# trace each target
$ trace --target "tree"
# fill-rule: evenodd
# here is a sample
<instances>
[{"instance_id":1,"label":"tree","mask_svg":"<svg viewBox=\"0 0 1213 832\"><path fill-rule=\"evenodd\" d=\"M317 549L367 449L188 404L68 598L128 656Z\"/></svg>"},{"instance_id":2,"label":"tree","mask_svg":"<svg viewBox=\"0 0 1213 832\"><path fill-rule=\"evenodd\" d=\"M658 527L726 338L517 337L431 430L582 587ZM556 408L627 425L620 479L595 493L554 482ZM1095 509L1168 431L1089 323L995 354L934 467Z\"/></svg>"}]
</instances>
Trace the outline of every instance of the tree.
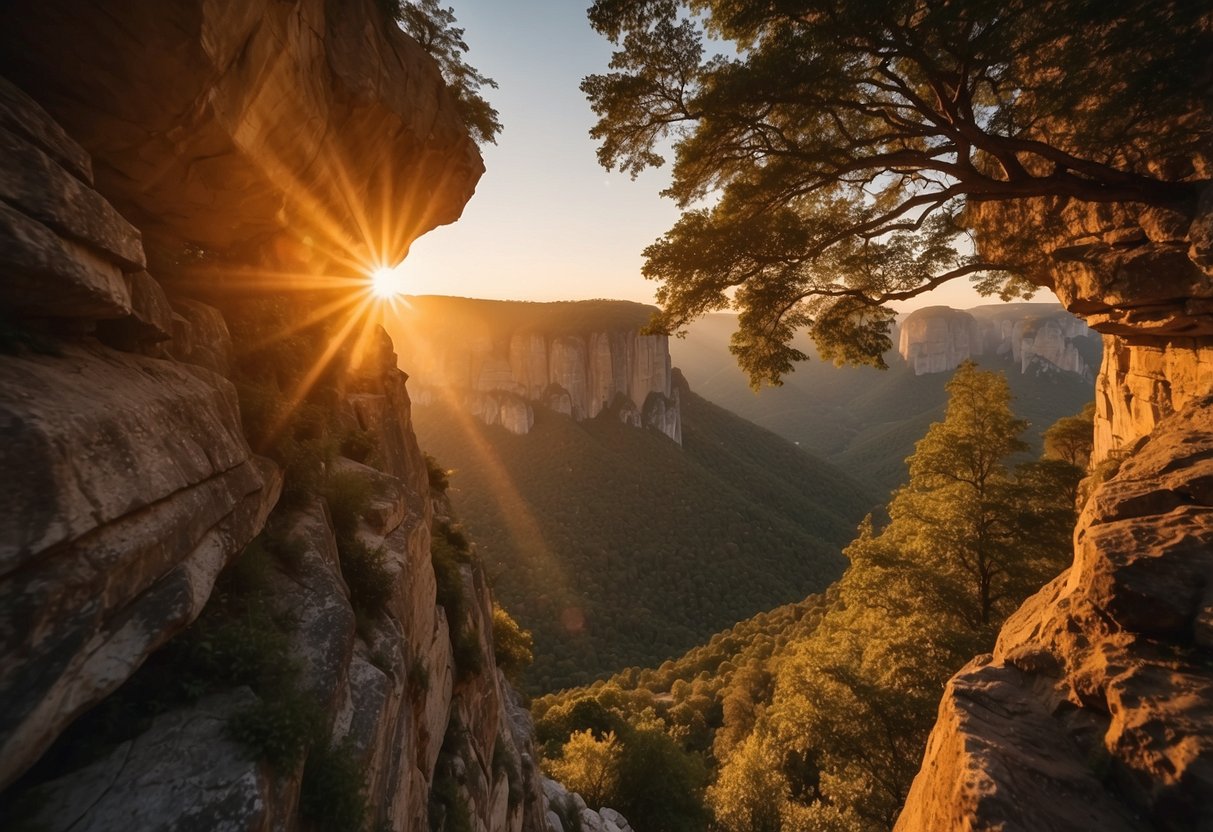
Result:
<instances>
[{"instance_id":1,"label":"tree","mask_svg":"<svg viewBox=\"0 0 1213 832\"><path fill-rule=\"evenodd\" d=\"M635 173L664 163L669 142L674 152L672 182L666 192L684 211L673 228L645 250L644 274L660 282L658 327L675 331L703 313L735 305L741 315L732 348L754 382L775 382L805 355L790 345L796 331L807 326L823 358L881 365L894 315L884 307L964 276L1008 298L1029 288L1006 264L985 260L963 246L965 202L1039 197L1176 206L1190 212L1207 180L1166 178L1146 167L1163 143L1172 152L1199 148L1209 140L1208 108L1194 70L1213 49L1207 4L1185 0L938 0L597 0L589 13L592 26L618 46L607 73L588 76L581 85L599 119L592 130L603 166ZM723 42L734 55L706 57L706 45Z\"/></svg>"},{"instance_id":2,"label":"tree","mask_svg":"<svg viewBox=\"0 0 1213 832\"><path fill-rule=\"evenodd\" d=\"M1078 415L1061 418L1046 430L1044 436L1044 450L1047 457L1065 461L1085 472L1090 466L1090 460L1093 448L1094 418L1094 405L1092 401Z\"/></svg>"},{"instance_id":3,"label":"tree","mask_svg":"<svg viewBox=\"0 0 1213 832\"><path fill-rule=\"evenodd\" d=\"M1007 459L1024 448L1017 436L1026 425L1013 416L1005 378L965 363L948 383L949 400L944 420L932 425L909 460L910 482L896 493L889 506L890 523L880 530L868 518L845 553L851 566L831 591L829 611L808 637L797 642L777 671L774 696L749 735L724 762L709 798L719 824L732 832L763 829L877 832L893 826L919 766L944 682L974 654L990 650L997 626L1024 597L1058 572L1067 556L1075 509L1067 496L1076 468L1052 459L1010 468ZM769 810L755 815L758 793L782 795ZM764 752L754 751L760 736Z\"/></svg>"},{"instance_id":4,"label":"tree","mask_svg":"<svg viewBox=\"0 0 1213 832\"><path fill-rule=\"evenodd\" d=\"M438 0L382 0L388 14L434 58L448 87L454 95L459 113L476 143L495 143L495 138L501 129L498 113L481 94L482 87L497 88L496 82L481 73L463 59L469 48L463 38L465 30L456 26L456 19L453 8L442 6Z\"/></svg>"},{"instance_id":5,"label":"tree","mask_svg":"<svg viewBox=\"0 0 1213 832\"><path fill-rule=\"evenodd\" d=\"M965 361L947 384L949 396L945 420L932 424L909 460L910 484L895 496L889 511L895 522L902 518L916 531L917 545L942 577L958 592L957 602L966 606L966 618L974 627L991 625L995 604L1003 598L1005 579L1015 570L1020 546L1011 520L1015 515L1013 492L1004 459L1027 447L1018 437L1028 424L1014 417L1010 407L1010 393L1004 375L978 371L974 363Z\"/></svg>"},{"instance_id":6,"label":"tree","mask_svg":"<svg viewBox=\"0 0 1213 832\"><path fill-rule=\"evenodd\" d=\"M619 779L619 764L623 750L614 731L608 731L598 740L592 730L573 732L563 747L561 757L548 763L553 776L568 788L580 794L590 807L602 807L615 792Z\"/></svg>"}]
</instances>

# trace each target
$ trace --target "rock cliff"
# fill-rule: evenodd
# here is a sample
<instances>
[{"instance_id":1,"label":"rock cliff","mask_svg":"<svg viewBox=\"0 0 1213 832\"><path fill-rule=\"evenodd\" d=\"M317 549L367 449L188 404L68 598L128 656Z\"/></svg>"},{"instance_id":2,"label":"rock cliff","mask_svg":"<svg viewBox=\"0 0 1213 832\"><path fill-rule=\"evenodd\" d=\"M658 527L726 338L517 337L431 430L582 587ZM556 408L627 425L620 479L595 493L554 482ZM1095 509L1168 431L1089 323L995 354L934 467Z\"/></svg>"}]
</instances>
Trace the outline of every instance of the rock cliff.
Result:
<instances>
[{"instance_id":1,"label":"rock cliff","mask_svg":"<svg viewBox=\"0 0 1213 832\"><path fill-rule=\"evenodd\" d=\"M653 310L640 304L596 301L543 304L430 297L409 299L409 309L396 330L403 360L413 374L415 402L425 404L439 396L452 401L487 424L500 425L514 434L526 434L534 424L534 405L540 405L579 421L595 418L605 411L629 425L654 428L681 445L681 416L678 393L672 382L668 335L644 335L639 332Z\"/></svg>"},{"instance_id":2,"label":"rock cliff","mask_svg":"<svg viewBox=\"0 0 1213 832\"><path fill-rule=\"evenodd\" d=\"M1096 337L1083 321L1067 313L1055 304L992 304L964 311L939 306L923 308L910 313L899 325L899 353L917 375L950 371L967 359L979 360L984 356L1009 358L1019 365L1021 372L1068 372L1090 378L1093 374L1077 341Z\"/></svg>"},{"instance_id":3,"label":"rock cliff","mask_svg":"<svg viewBox=\"0 0 1213 832\"><path fill-rule=\"evenodd\" d=\"M151 829L450 828L454 812L478 830L548 831L548 805L525 717L494 660L491 597L483 573L465 544L452 560L435 554L457 528L413 435L409 395L391 343L381 331L317 320L313 312L363 285L352 270L332 287L334 264L399 259L416 236L459 215L483 168L432 60L367 0L134 3L117 16L103 6L51 1L0 10L0 230L0 644L0 812L6 828L101 830Z\"/></svg>"},{"instance_id":4,"label":"rock cliff","mask_svg":"<svg viewBox=\"0 0 1213 832\"><path fill-rule=\"evenodd\" d=\"M1096 383L1095 458L1115 474L1093 488L1076 528L1074 565L1029 600L1005 623L992 656L978 658L948 682L922 766L896 828L902 832L930 829L1075 830L1213 829L1213 678L1209 622L1213 616L1213 501L1209 457L1213 450L1213 257L1213 191L1206 191L1199 204L1166 209L1129 205L1095 205L1040 199L1005 204L981 203L972 208L983 256L1016 264L1034 283L1052 289L1067 309L1103 335L1104 357ZM1152 169L1208 180L1208 158L1157 160Z\"/></svg>"}]
</instances>

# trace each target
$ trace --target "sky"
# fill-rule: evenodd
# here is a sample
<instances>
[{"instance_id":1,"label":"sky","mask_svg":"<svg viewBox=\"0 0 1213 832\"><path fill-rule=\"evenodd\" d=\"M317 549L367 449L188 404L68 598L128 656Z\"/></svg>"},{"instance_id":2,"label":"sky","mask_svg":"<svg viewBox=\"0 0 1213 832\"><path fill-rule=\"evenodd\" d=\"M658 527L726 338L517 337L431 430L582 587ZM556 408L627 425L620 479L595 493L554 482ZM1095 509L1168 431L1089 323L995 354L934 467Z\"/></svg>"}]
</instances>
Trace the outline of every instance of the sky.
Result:
<instances>
[{"instance_id":1,"label":"sky","mask_svg":"<svg viewBox=\"0 0 1213 832\"><path fill-rule=\"evenodd\" d=\"M407 294L438 294L497 299L552 300L611 298L653 303L656 284L641 276L642 249L674 225L679 213L673 201L658 195L669 179L668 170L648 171L635 180L621 173L609 173L596 163L595 142L587 135L595 118L578 85L584 76L606 70L612 46L590 28L584 12L590 0L450 0L469 46L467 61L499 84L484 95L498 111L503 128L495 144L482 147L486 171L459 221L429 232L413 244L409 257L398 267L398 287ZM963 308L998 300L981 297L961 280L897 307L901 311L938 304Z\"/></svg>"}]
</instances>

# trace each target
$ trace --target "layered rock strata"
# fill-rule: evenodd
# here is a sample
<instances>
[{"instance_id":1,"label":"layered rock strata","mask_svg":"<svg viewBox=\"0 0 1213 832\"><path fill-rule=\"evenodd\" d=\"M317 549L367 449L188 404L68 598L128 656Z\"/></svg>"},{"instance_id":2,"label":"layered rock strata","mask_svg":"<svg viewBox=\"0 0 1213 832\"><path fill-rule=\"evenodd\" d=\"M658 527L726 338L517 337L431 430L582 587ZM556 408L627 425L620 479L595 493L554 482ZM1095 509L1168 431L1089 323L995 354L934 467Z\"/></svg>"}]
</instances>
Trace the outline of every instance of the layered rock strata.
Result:
<instances>
[{"instance_id":1,"label":"layered rock strata","mask_svg":"<svg viewBox=\"0 0 1213 832\"><path fill-rule=\"evenodd\" d=\"M899 325L899 353L917 375L951 371L965 360L998 357L1012 360L1023 372L1067 372L1086 377L1093 375L1075 339L1095 337L1084 322L1052 304L1005 304L978 307L965 311L940 306L923 308L910 313Z\"/></svg>"}]
</instances>

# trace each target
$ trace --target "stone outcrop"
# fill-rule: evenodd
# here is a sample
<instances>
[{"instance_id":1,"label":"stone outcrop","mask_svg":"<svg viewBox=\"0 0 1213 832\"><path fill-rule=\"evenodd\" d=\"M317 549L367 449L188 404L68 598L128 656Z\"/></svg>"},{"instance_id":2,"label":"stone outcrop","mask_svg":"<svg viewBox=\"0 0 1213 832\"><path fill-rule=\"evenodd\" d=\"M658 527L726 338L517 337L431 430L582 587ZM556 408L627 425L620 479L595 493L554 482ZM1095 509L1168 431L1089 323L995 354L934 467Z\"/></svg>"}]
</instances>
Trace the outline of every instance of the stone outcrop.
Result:
<instances>
[{"instance_id":1,"label":"stone outcrop","mask_svg":"<svg viewBox=\"0 0 1213 832\"><path fill-rule=\"evenodd\" d=\"M981 306L965 311L940 306L923 308L910 313L899 325L899 353L916 375L951 371L965 360L997 357L1012 360L1023 372L1067 372L1086 377L1093 375L1075 339L1095 337L1081 320L1067 313L1055 304L1025 303Z\"/></svg>"},{"instance_id":2,"label":"stone outcrop","mask_svg":"<svg viewBox=\"0 0 1213 832\"><path fill-rule=\"evenodd\" d=\"M642 335L636 325L596 329L592 319L573 332L562 326L546 332L534 322L552 314L549 307L569 308L572 316L580 304L520 304L525 313L512 329L498 326L486 331L471 324L469 309L492 309L498 302L451 299L451 309L439 298L414 299L417 310L397 330L404 363L412 374L414 398L421 405L439 399L454 403L488 425L499 425L515 434L527 434L533 425L535 404L580 421L608 412L626 424L656 429L681 445L681 413L672 373L667 335ZM451 323L452 315L469 322L466 327Z\"/></svg>"},{"instance_id":3,"label":"stone outcrop","mask_svg":"<svg viewBox=\"0 0 1213 832\"><path fill-rule=\"evenodd\" d=\"M1213 828L1213 674L1210 670L1213 611L1213 490L1213 262L1209 261L1213 190L1207 190L1195 206L1092 205L1045 199L975 204L971 209L983 257L1014 265L1033 282L1053 290L1065 307L1104 336L1103 362L1096 382L1095 461L1101 476L1119 466L1112 478L1094 486L1075 531L1072 567L1030 599L1005 622L992 655L977 659L948 682L922 766L896 828L903 831L946 828L1021 830L1189 830ZM1150 168L1206 181L1213 170L1206 157L1160 160Z\"/></svg>"},{"instance_id":4,"label":"stone outcrop","mask_svg":"<svg viewBox=\"0 0 1213 832\"><path fill-rule=\"evenodd\" d=\"M450 507L434 492L411 423L411 402L390 339L370 330L326 377L323 391L289 403L320 412L355 443L361 462L338 455L320 466L321 475L372 495L354 520L358 547L381 559L387 600L379 614L355 614L356 574L339 549L335 509L286 471L293 499L283 501L284 469L250 449L234 378L252 348L222 308L227 289L262 274L320 275L343 257L400 259L416 235L458 216L484 168L430 57L383 18L374 0L134 3L117 15L105 7L50 0L0 13L0 186L0 534L0 817L44 829L298 829L307 797L306 762L277 769L233 737L233 719L270 703L268 691L237 685L187 702L169 695L149 719L125 722L121 742L76 759L71 722L130 702L188 627L216 605L215 584L239 564L262 563L266 614L283 631L284 663L299 670L293 692L319 709L310 754L341 748L354 762L373 829L416 830L430 826L441 777L480 830L549 832L532 742L513 693L493 662L492 597L475 561L458 565L462 601L451 614L439 602L430 535ZM256 562L259 532L289 541L289 552ZM197 281L193 261L210 263L206 281ZM387 229L387 239L362 239L371 228ZM262 300L286 288L254 286Z\"/></svg>"},{"instance_id":5,"label":"stone outcrop","mask_svg":"<svg viewBox=\"0 0 1213 832\"><path fill-rule=\"evenodd\" d=\"M242 432L235 391L228 380L208 370L155 358L172 314L158 285L145 273L141 236L92 185L90 158L43 109L10 83L0 82L0 122L7 151L0 155L0 208L5 236L2 289L15 355L0 356L0 470L0 653L0 787L10 782L36 759L73 718L117 688L147 656L199 615L217 575L258 531L277 498L281 477L275 465L252 454ZM63 332L93 332L95 337L62 339ZM153 339L121 336L157 332Z\"/></svg>"},{"instance_id":6,"label":"stone outcrop","mask_svg":"<svg viewBox=\"0 0 1213 832\"><path fill-rule=\"evenodd\" d=\"M897 827L901 830L969 828L1019 830L1189 830L1213 828L1213 674L1207 658L1213 641L1213 402L1205 398L1170 416L1090 499L1078 523L1074 566L1026 602L1004 625L992 657L978 658L949 682L922 766Z\"/></svg>"},{"instance_id":7,"label":"stone outcrop","mask_svg":"<svg viewBox=\"0 0 1213 832\"><path fill-rule=\"evenodd\" d=\"M543 792L548 822L553 832L569 832L579 827L583 832L634 832L626 819L617 811L609 807L603 807L596 810L588 806L580 794L567 790L561 783L543 777Z\"/></svg>"}]
</instances>

